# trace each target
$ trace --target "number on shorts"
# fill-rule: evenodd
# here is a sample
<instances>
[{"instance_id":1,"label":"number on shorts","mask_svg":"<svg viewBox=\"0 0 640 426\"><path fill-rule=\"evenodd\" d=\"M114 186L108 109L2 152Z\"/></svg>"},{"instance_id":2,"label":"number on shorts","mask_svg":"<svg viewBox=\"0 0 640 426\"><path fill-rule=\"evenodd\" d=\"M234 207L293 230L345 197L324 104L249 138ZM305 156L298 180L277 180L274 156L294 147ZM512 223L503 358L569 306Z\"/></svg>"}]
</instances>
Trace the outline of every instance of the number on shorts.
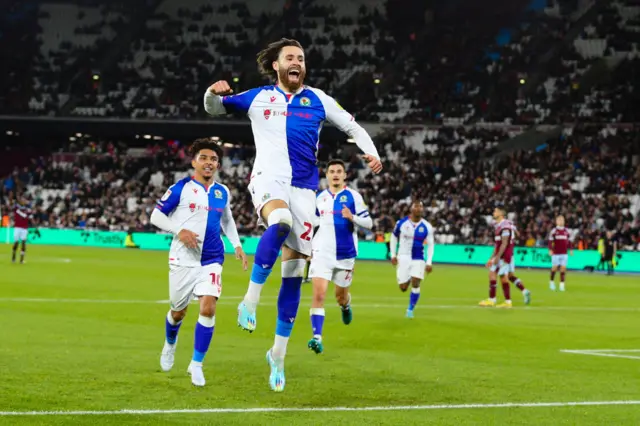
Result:
<instances>
[{"instance_id":1,"label":"number on shorts","mask_svg":"<svg viewBox=\"0 0 640 426\"><path fill-rule=\"evenodd\" d=\"M353 273L353 270L348 270L347 269L344 280L348 282L351 281Z\"/></svg>"},{"instance_id":2,"label":"number on shorts","mask_svg":"<svg viewBox=\"0 0 640 426\"><path fill-rule=\"evenodd\" d=\"M211 277L211 283L218 288L218 291L222 290L221 289L221 276L215 273L211 273L209 274Z\"/></svg>"},{"instance_id":3,"label":"number on shorts","mask_svg":"<svg viewBox=\"0 0 640 426\"><path fill-rule=\"evenodd\" d=\"M304 227L305 225L306 231L302 234L301 234L300 238L306 241L311 241L311 237L310 235L313 229L313 228L312 224L308 222L304 222Z\"/></svg>"}]
</instances>

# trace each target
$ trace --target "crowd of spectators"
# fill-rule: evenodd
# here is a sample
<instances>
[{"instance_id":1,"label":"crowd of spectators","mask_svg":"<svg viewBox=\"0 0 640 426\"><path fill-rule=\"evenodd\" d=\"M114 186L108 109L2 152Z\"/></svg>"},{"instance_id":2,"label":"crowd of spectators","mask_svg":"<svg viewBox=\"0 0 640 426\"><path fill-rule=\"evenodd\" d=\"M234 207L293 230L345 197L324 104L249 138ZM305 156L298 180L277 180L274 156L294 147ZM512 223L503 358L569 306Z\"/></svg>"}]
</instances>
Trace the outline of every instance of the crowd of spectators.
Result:
<instances>
[{"instance_id":1,"label":"crowd of spectators","mask_svg":"<svg viewBox=\"0 0 640 426\"><path fill-rule=\"evenodd\" d=\"M519 228L520 245L543 246L557 214L564 214L576 246L595 249L600 232L604 230L617 230L622 247L640 250L640 147L635 129L588 126L565 129L560 137L551 141L545 149L501 154L498 144L509 137L505 130L477 127L457 128L443 127L391 133L378 140L386 169L381 175L371 176L357 156L346 157L350 183L361 192L369 204L375 227L372 233L362 232L362 238L375 239L376 234L390 232L398 218L406 214L411 200L418 199L425 203L426 215L436 229L438 242L488 244L492 239L491 213L496 203L504 204ZM183 144L177 141L167 141L142 149L128 149L126 145L111 142L70 144L52 157L34 159L29 167L14 171L3 183L4 199L11 199L9 194L26 190L36 209L34 223L41 226L119 230L154 231L148 219L156 201L168 186L188 174L188 158ZM254 210L246 187L254 152L249 146L227 144L219 179L231 188L233 210L240 232L245 235L258 234Z\"/></svg>"}]
</instances>

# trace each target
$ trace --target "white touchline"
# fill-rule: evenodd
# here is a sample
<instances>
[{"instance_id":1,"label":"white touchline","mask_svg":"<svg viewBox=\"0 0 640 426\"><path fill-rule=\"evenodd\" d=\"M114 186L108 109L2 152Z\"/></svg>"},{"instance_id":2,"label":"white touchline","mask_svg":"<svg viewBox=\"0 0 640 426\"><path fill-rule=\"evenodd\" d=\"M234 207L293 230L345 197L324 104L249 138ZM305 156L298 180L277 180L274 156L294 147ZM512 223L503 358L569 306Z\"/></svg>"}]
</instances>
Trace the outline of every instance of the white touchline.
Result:
<instances>
[{"instance_id":1,"label":"white touchline","mask_svg":"<svg viewBox=\"0 0 640 426\"><path fill-rule=\"evenodd\" d=\"M168 304L169 300L151 300L109 299L55 298L35 298L9 297L7 298L0 298L0 303L6 302L19 303L74 303L117 304ZM614 312L640 312L640 307L596 307L574 306L527 306L525 307L520 307L516 310L525 312L538 311L591 311ZM442 305L436 305L422 304L419 309L465 309L483 311L491 311L491 309L479 307L474 304ZM351 304L355 308L391 308L395 309L404 307L405 309L407 304L382 304L356 303ZM243 296L227 296L216 303L220 305L235 305L234 300L242 300ZM278 296L263 296L262 299L275 300ZM261 303L262 306L267 303Z\"/></svg>"},{"instance_id":2,"label":"white touchline","mask_svg":"<svg viewBox=\"0 0 640 426\"><path fill-rule=\"evenodd\" d=\"M580 406L607 406L640 405L640 400L620 400L618 401L589 401L567 402L527 402L493 403L448 404L426 405L350 407L267 407L245 408L214 408L192 409L143 409L139 410L133 409L110 410L100 411L96 410L72 411L0 411L0 416L51 416L55 415L64 416L109 415L142 415L165 414L194 414L217 413L259 413L282 412L341 412L350 411L354 412L373 411L431 410L466 409L511 408L573 407Z\"/></svg>"},{"instance_id":3,"label":"white touchline","mask_svg":"<svg viewBox=\"0 0 640 426\"><path fill-rule=\"evenodd\" d=\"M640 352L640 349L601 349L579 350L561 349L560 352L572 354L588 355L593 356L610 357L614 358L635 359L640 359L640 356L626 355L621 355L621 353L631 353Z\"/></svg>"}]
</instances>

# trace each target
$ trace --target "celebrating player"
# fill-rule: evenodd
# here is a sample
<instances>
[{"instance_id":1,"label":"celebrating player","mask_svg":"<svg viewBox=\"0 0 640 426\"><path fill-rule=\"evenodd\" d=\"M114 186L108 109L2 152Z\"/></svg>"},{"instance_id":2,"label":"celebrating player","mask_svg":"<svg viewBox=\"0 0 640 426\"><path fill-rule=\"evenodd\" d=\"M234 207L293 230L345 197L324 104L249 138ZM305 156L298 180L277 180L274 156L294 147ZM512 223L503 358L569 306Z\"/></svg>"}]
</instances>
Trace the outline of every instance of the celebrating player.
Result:
<instances>
[{"instance_id":1,"label":"celebrating player","mask_svg":"<svg viewBox=\"0 0 640 426\"><path fill-rule=\"evenodd\" d=\"M573 251L569 232L565 227L565 218L560 214L556 219L556 226L551 231L549 235L548 242L549 254L552 259L552 266L550 276L550 289L555 292L556 288L554 279L558 268L560 269L560 276L559 291L565 291L565 278L568 260L568 252L573 256Z\"/></svg>"},{"instance_id":2,"label":"celebrating player","mask_svg":"<svg viewBox=\"0 0 640 426\"><path fill-rule=\"evenodd\" d=\"M288 342L299 307L301 286L306 257L310 255L315 214L315 191L318 186L317 152L320 131L325 121L331 122L350 136L364 153L363 157L375 174L383 169L377 151L369 135L336 101L321 90L303 85L306 72L304 52L299 42L287 38L270 44L256 56L261 73L274 79L277 84L252 89L234 96L227 81L219 81L210 86L204 97L205 110L212 115L220 115L232 111L246 113L250 119L256 146L256 155L249 188L260 223L267 228L258 244L247 293L238 307L238 325L251 333L256 327L256 310L262 289L282 248L282 284L277 303L278 313L274 345L265 355L271 370L269 385L275 391L283 391L285 386L284 361Z\"/></svg>"},{"instance_id":3,"label":"celebrating player","mask_svg":"<svg viewBox=\"0 0 640 426\"><path fill-rule=\"evenodd\" d=\"M323 353L322 334L325 315L324 302L329 281L333 281L336 286L335 291L336 299L342 311L342 322L347 325L351 323L352 317L350 288L357 251L357 234L355 225L368 229L372 227L373 223L362 197L358 192L345 186L346 166L342 160L332 160L327 165L326 176L330 187L318 194L316 204L319 217L319 230L312 242L313 252L310 270L313 286L312 306L310 312L313 337L308 343L308 347L317 354Z\"/></svg>"},{"instance_id":4,"label":"celebrating player","mask_svg":"<svg viewBox=\"0 0 640 426\"><path fill-rule=\"evenodd\" d=\"M12 263L16 262L17 249L21 244L20 263L24 264L28 234L29 220L32 215L32 211L25 197L20 197L18 202L14 205L14 243L12 253Z\"/></svg>"},{"instance_id":5,"label":"celebrating player","mask_svg":"<svg viewBox=\"0 0 640 426\"><path fill-rule=\"evenodd\" d=\"M514 248L513 240L515 227L506 217L506 210L502 207L496 207L493 213L493 217L495 221L495 229L494 234L495 248L493 253L487 264L488 268L499 276L505 297L505 302L497 306L501 308L512 308L512 303L510 296L510 287L508 276L510 271ZM497 282L495 278L490 280L489 293L489 298L480 302L479 305L485 307L495 307L496 303Z\"/></svg>"},{"instance_id":6,"label":"celebrating player","mask_svg":"<svg viewBox=\"0 0 640 426\"><path fill-rule=\"evenodd\" d=\"M435 245L433 226L423 218L424 207L422 202L415 200L411 205L410 215L398 221L392 234L390 244L392 264L397 267L397 280L401 291L405 293L411 283L410 301L406 314L406 318L414 318L414 309L420 297L420 286L424 276L424 271L432 273L432 261ZM427 258L425 263L424 254L424 247L427 243Z\"/></svg>"},{"instance_id":7,"label":"celebrating player","mask_svg":"<svg viewBox=\"0 0 640 426\"><path fill-rule=\"evenodd\" d=\"M169 254L169 288L171 306L165 321L166 337L160 360L162 371L169 371L173 367L178 333L189 304L194 295L199 298L200 309L195 331L193 357L188 369L193 385L205 386L202 364L211 342L215 324L216 303L222 292L222 267L224 260L224 246L220 231L224 232L235 249L236 258L241 259L245 270L247 269L247 258L242 248L230 207L231 196L227 187L214 180L214 175L221 162L222 150L217 144L206 139L197 139L190 148L195 176L183 179L171 186L159 201L150 218L152 224L174 235Z\"/></svg>"}]
</instances>

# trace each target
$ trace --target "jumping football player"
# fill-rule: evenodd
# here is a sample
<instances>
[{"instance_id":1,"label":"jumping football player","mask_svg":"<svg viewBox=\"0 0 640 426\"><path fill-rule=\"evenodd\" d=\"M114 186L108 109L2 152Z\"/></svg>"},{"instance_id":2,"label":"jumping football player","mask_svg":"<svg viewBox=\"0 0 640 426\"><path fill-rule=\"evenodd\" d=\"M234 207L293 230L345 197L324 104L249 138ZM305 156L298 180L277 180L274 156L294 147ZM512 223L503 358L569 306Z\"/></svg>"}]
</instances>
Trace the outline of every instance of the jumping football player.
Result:
<instances>
[{"instance_id":1,"label":"jumping football player","mask_svg":"<svg viewBox=\"0 0 640 426\"><path fill-rule=\"evenodd\" d=\"M251 333L256 327L256 312L262 289L282 248L282 283L277 303L278 313L274 343L266 355L270 370L269 383L272 391L283 391L285 386L284 362L287 346L298 311L305 260L312 252L313 223L315 219L315 192L318 186L317 152L320 132L325 121L331 122L350 136L364 153L363 158L375 174L383 170L378 153L369 135L336 101L321 90L303 85L306 73L305 52L298 41L282 38L257 54L260 73L273 79L276 84L255 88L233 96L227 81L219 81L210 86L204 97L205 110L211 115L222 115L234 111L247 114L250 120L256 146L256 155L249 186L253 202L260 222L266 229L258 244L247 293L238 307L238 325Z\"/></svg>"}]
</instances>

